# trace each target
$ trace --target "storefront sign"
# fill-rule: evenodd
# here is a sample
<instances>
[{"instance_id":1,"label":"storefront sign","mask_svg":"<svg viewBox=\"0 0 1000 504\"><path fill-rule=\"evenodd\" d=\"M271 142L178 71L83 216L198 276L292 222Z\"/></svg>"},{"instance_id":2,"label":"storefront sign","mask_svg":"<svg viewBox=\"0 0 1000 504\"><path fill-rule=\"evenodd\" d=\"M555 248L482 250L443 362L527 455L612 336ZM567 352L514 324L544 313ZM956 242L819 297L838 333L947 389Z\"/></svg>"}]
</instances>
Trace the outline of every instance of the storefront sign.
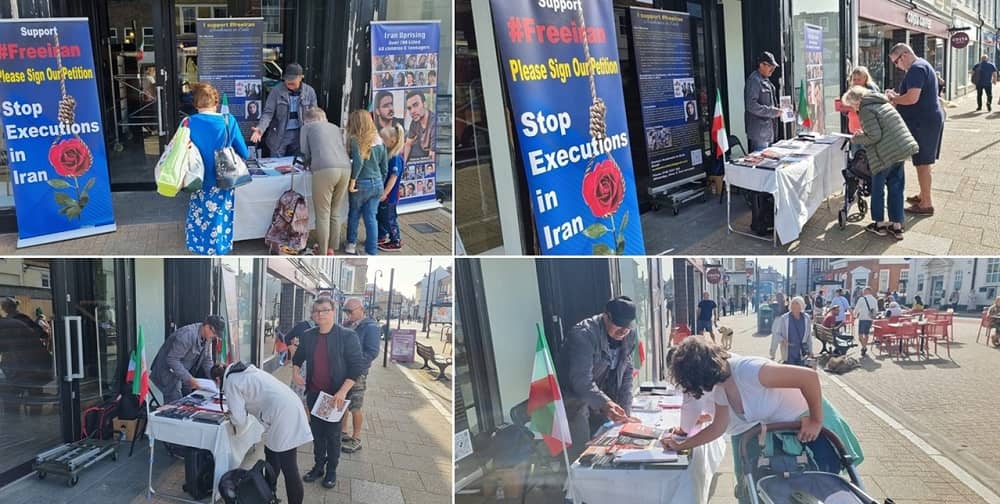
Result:
<instances>
[{"instance_id":1,"label":"storefront sign","mask_svg":"<svg viewBox=\"0 0 1000 504\"><path fill-rule=\"evenodd\" d=\"M245 138L249 140L250 128L258 125L263 109L264 91L262 86L263 68L262 62L264 23L263 18L227 18L223 19L197 19L197 38L198 42L197 65L199 81L211 83L228 100L229 112L235 117Z\"/></svg>"},{"instance_id":2,"label":"storefront sign","mask_svg":"<svg viewBox=\"0 0 1000 504\"><path fill-rule=\"evenodd\" d=\"M673 12L634 7L629 9L632 29L631 35L643 122L643 131L653 188L688 178L701 171L703 163L702 155L703 141L701 129L703 111L698 100L701 94L695 86L689 14ZM669 58L662 57L665 52L670 54Z\"/></svg>"},{"instance_id":3,"label":"storefront sign","mask_svg":"<svg viewBox=\"0 0 1000 504\"><path fill-rule=\"evenodd\" d=\"M405 330L391 330L391 359L396 362L413 362L415 353L416 330L410 329Z\"/></svg>"},{"instance_id":4,"label":"storefront sign","mask_svg":"<svg viewBox=\"0 0 1000 504\"><path fill-rule=\"evenodd\" d=\"M963 32L955 32L951 37L951 44L953 48L960 49L964 48L969 45L970 39L967 33Z\"/></svg>"},{"instance_id":5,"label":"storefront sign","mask_svg":"<svg viewBox=\"0 0 1000 504\"><path fill-rule=\"evenodd\" d=\"M706 280L711 284L717 284L722 280L722 275L719 269L713 268L706 271Z\"/></svg>"},{"instance_id":6,"label":"storefront sign","mask_svg":"<svg viewBox=\"0 0 1000 504\"><path fill-rule=\"evenodd\" d=\"M436 306L432 305L431 322L434 323L451 323L453 319L452 318L452 306Z\"/></svg>"},{"instance_id":7,"label":"storefront sign","mask_svg":"<svg viewBox=\"0 0 1000 504\"><path fill-rule=\"evenodd\" d=\"M814 25L804 24L804 43L806 78L806 95L809 108L809 116L812 126L810 130L825 134L825 114L823 54L823 27Z\"/></svg>"},{"instance_id":8,"label":"storefront sign","mask_svg":"<svg viewBox=\"0 0 1000 504\"><path fill-rule=\"evenodd\" d=\"M610 1L580 0L573 2L539 2L535 0L491 0L495 30L517 141L517 149L522 157L541 254L587 255L642 254L646 253L641 229L620 70L614 14Z\"/></svg>"},{"instance_id":9,"label":"storefront sign","mask_svg":"<svg viewBox=\"0 0 1000 504\"><path fill-rule=\"evenodd\" d=\"M57 19L24 19L0 21L0 62L0 108L18 224L18 248L115 231L100 100L97 94L96 81L100 76L94 64L87 18L61 18Z\"/></svg>"},{"instance_id":10,"label":"storefront sign","mask_svg":"<svg viewBox=\"0 0 1000 504\"><path fill-rule=\"evenodd\" d=\"M440 23L436 21L420 22L371 22L372 38L372 109L378 130L397 124L403 127L405 132L402 153L405 160L405 167L400 181L399 198L400 211L415 210L437 207L436 190L436 150L438 130L438 111L441 105L436 99L439 49L440 45ZM414 204L424 202L417 209Z\"/></svg>"},{"instance_id":11,"label":"storefront sign","mask_svg":"<svg viewBox=\"0 0 1000 504\"><path fill-rule=\"evenodd\" d=\"M933 30L932 20L928 17L913 11L908 11L905 18L908 25L924 28L928 30Z\"/></svg>"}]
</instances>

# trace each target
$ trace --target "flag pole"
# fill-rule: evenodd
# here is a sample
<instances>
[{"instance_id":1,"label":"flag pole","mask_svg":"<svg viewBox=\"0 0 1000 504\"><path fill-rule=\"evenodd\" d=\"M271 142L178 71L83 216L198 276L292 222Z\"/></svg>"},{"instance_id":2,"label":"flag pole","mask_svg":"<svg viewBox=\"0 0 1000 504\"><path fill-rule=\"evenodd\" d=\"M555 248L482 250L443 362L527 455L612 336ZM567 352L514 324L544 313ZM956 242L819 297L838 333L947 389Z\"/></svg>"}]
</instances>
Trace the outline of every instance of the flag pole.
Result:
<instances>
[{"instance_id":1,"label":"flag pole","mask_svg":"<svg viewBox=\"0 0 1000 504\"><path fill-rule=\"evenodd\" d=\"M570 498L574 504L580 504L576 494L572 479L571 465L568 456L568 452L564 443L562 451L563 457L566 465L567 475L567 491ZM546 372L554 377L558 387L558 377L555 372L555 370L550 367L551 353L549 350L547 340L545 340L544 333L540 323L536 323L536 327L539 337L545 346L545 351L549 354L545 360ZM560 396L562 395L560 385Z\"/></svg>"}]
</instances>

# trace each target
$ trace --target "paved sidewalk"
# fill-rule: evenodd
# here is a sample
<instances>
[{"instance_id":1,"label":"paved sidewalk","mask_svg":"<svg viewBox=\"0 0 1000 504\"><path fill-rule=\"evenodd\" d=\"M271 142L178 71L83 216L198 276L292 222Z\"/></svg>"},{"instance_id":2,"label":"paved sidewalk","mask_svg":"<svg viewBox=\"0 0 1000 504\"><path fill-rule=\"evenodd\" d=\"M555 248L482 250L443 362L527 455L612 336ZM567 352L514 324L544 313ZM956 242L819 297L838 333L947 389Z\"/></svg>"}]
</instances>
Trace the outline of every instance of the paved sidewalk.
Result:
<instances>
[{"instance_id":1,"label":"paved sidewalk","mask_svg":"<svg viewBox=\"0 0 1000 504\"><path fill-rule=\"evenodd\" d=\"M118 228L117 232L20 249L16 249L17 233L0 234L0 255L70 256L123 255L190 255L185 246L185 221L187 197L165 198L153 192L126 192L112 194ZM399 219L403 248L396 254L409 255L450 255L452 251L452 205L447 201L443 208L400 215ZM268 255L268 250L262 239L235 241L233 255ZM362 224L358 239L363 239L365 230ZM316 242L314 232L310 238L310 245ZM342 235L346 237L346 223Z\"/></svg>"},{"instance_id":2,"label":"paved sidewalk","mask_svg":"<svg viewBox=\"0 0 1000 504\"><path fill-rule=\"evenodd\" d=\"M382 369L380 357L369 372L365 402L365 424L363 432L363 449L353 454L342 454L338 470L338 484L328 491L317 482L305 484L305 504L444 504L452 502L452 423L449 403L435 407L423 392L422 384L411 381L394 363ZM117 462L103 461L84 473L76 487L68 488L63 479L55 476L40 481L31 475L0 490L0 501L6 504L67 503L79 504L164 503L177 502L160 495L147 501L145 491L149 457L147 441L137 443L135 455L127 457L128 446L123 446ZM159 491L186 497L181 488L184 477L183 462L168 457L161 444L157 443L154 471L154 485ZM298 448L298 464L302 475L312 467L312 442ZM247 455L242 467L248 468L265 454L261 444ZM287 365L275 374L284 381L290 381L291 367ZM283 478L279 479L278 496L283 502L287 502Z\"/></svg>"},{"instance_id":3,"label":"paved sidewalk","mask_svg":"<svg viewBox=\"0 0 1000 504\"><path fill-rule=\"evenodd\" d=\"M863 231L871 217L856 223L849 223L844 230L838 229L837 212L842 208L843 196L839 194L829 198L829 208L824 204L805 226L799 239L785 246L772 247L771 243L726 232L725 204L719 204L719 195L709 196L708 202L684 207L677 217L667 210L642 214L642 221L648 254L721 255L735 252L754 255L918 255L1000 255L1000 231L995 223L1000 214L1000 117L1000 105L991 113L975 112L975 96L958 99L947 111L941 157L933 168L933 197L936 214L931 217L906 216L904 240L897 242L889 237L879 237ZM733 198L734 228L749 229L750 213L741 197ZM906 196L919 192L915 168L906 162Z\"/></svg>"},{"instance_id":4,"label":"paved sidewalk","mask_svg":"<svg viewBox=\"0 0 1000 504\"><path fill-rule=\"evenodd\" d=\"M946 502L979 503L986 502L969 487L946 470L897 429L875 414L838 383L846 383L853 389L854 380L864 381L872 379L872 375L856 370L848 374L834 378L821 371L821 377L824 396L837 408L854 430L864 450L865 460L858 468L868 493L878 501L891 497L898 504L926 504ZM734 329L734 352L744 355L767 356L771 337L754 337L756 318L739 315L722 318L721 324ZM733 495L735 481L732 469L732 447L727 445L727 453L713 487L713 494L709 504L727 504L735 502ZM951 433L984 441L992 437L988 428L967 433L963 426L953 425L940 434ZM910 371L903 380L901 375L894 376L899 388L912 390L909 395L920 395L920 388L913 386L912 379L921 379ZM896 417L902 426L914 432L924 440L933 444L917 426L911 424L905 419ZM882 404L862 390L861 395L882 409ZM940 414L949 405L940 405L928 415ZM948 459L951 451L945 447L935 445ZM888 398L895 398L895 390L881 392ZM870 384L876 389L880 384ZM944 387L950 382L942 381Z\"/></svg>"}]
</instances>

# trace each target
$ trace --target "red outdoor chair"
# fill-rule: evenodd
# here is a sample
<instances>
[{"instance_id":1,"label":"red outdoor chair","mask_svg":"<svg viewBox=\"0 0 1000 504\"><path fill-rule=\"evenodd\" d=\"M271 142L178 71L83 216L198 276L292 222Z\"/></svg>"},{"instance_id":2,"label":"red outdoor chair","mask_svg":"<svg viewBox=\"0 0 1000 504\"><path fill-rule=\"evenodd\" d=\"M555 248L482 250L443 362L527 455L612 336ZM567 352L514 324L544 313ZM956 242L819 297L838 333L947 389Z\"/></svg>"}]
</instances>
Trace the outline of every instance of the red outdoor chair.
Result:
<instances>
[{"instance_id":1,"label":"red outdoor chair","mask_svg":"<svg viewBox=\"0 0 1000 504\"><path fill-rule=\"evenodd\" d=\"M884 353L887 345L889 346L891 355L891 348L895 340L895 334L894 329L888 327L889 320L885 319L873 320L873 343L879 348L880 354Z\"/></svg>"},{"instance_id":2,"label":"red outdoor chair","mask_svg":"<svg viewBox=\"0 0 1000 504\"><path fill-rule=\"evenodd\" d=\"M942 317L937 317L930 321L932 322L924 327L924 336L926 337L927 345L929 345L932 339L934 342L934 347L935 355L938 355L937 347L939 339L945 344L947 351L948 358L951 359L950 352L950 341L948 331L948 323L946 319Z\"/></svg>"},{"instance_id":3,"label":"red outdoor chair","mask_svg":"<svg viewBox=\"0 0 1000 504\"><path fill-rule=\"evenodd\" d=\"M900 328L896 332L895 340L900 343L900 350L901 352L912 344L915 349L918 349L920 334L918 325L910 322L903 322ZM909 353L907 349L907 354Z\"/></svg>"},{"instance_id":4,"label":"red outdoor chair","mask_svg":"<svg viewBox=\"0 0 1000 504\"><path fill-rule=\"evenodd\" d=\"M990 331L992 330L990 318L988 315L988 310L982 312L980 325L976 341L978 343L983 333L983 329L985 328L986 339L985 343L988 347L990 343Z\"/></svg>"}]
</instances>

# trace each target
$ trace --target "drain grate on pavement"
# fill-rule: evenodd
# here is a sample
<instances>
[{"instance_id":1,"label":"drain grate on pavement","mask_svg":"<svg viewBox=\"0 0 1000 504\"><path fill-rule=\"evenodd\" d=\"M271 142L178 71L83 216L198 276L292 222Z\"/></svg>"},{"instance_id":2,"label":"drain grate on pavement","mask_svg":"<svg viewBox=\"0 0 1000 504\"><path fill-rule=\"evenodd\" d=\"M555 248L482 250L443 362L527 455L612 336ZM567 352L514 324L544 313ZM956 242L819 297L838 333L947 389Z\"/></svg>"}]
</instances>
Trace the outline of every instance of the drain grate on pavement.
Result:
<instances>
[{"instance_id":1,"label":"drain grate on pavement","mask_svg":"<svg viewBox=\"0 0 1000 504\"><path fill-rule=\"evenodd\" d=\"M441 229L437 227L432 224L426 223L415 223L410 225L413 229L422 234L429 234L441 232Z\"/></svg>"}]
</instances>

